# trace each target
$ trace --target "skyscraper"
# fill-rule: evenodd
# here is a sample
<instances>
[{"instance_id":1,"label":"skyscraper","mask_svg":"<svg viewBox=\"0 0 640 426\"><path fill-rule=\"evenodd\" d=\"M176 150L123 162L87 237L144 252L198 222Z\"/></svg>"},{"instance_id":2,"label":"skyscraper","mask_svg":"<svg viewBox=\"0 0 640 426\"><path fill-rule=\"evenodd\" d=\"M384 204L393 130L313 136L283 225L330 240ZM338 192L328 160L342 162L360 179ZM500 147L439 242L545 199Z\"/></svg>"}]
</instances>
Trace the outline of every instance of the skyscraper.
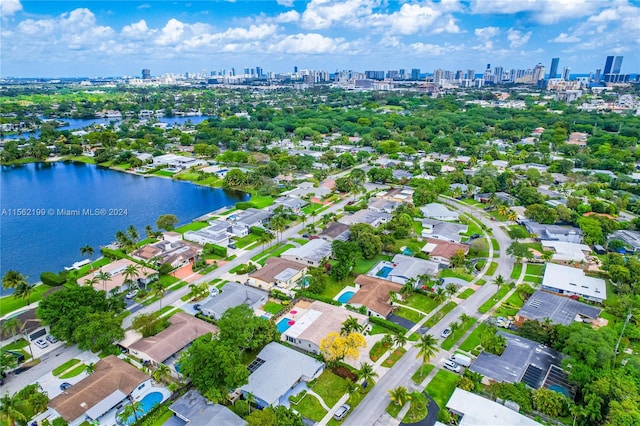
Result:
<instances>
[{"instance_id":1,"label":"skyscraper","mask_svg":"<svg viewBox=\"0 0 640 426\"><path fill-rule=\"evenodd\" d=\"M411 70L411 79L414 80L419 80L420 78L420 69L415 68Z\"/></svg>"},{"instance_id":2,"label":"skyscraper","mask_svg":"<svg viewBox=\"0 0 640 426\"><path fill-rule=\"evenodd\" d=\"M142 79L151 79L150 69L142 69Z\"/></svg>"},{"instance_id":3,"label":"skyscraper","mask_svg":"<svg viewBox=\"0 0 640 426\"><path fill-rule=\"evenodd\" d=\"M545 68L542 64L538 63L535 67L533 71L533 77L532 79L534 84L538 82L539 81L544 79L545 72Z\"/></svg>"},{"instance_id":4,"label":"skyscraper","mask_svg":"<svg viewBox=\"0 0 640 426\"><path fill-rule=\"evenodd\" d=\"M571 80L570 79L570 75L571 69L570 67L564 67L563 69L562 76L562 80L567 81Z\"/></svg>"},{"instance_id":5,"label":"skyscraper","mask_svg":"<svg viewBox=\"0 0 640 426\"><path fill-rule=\"evenodd\" d=\"M298 66L294 66L294 73L298 73Z\"/></svg>"},{"instance_id":6,"label":"skyscraper","mask_svg":"<svg viewBox=\"0 0 640 426\"><path fill-rule=\"evenodd\" d=\"M596 69L595 76L594 80L596 81L600 81L601 79L601 71L603 70L599 69Z\"/></svg>"},{"instance_id":7,"label":"skyscraper","mask_svg":"<svg viewBox=\"0 0 640 426\"><path fill-rule=\"evenodd\" d=\"M560 58L552 58L551 66L550 68L549 79L551 79L556 78L558 69L559 61Z\"/></svg>"},{"instance_id":8,"label":"skyscraper","mask_svg":"<svg viewBox=\"0 0 640 426\"><path fill-rule=\"evenodd\" d=\"M613 74L620 74L622 64L623 60L623 56L616 56L614 60L613 65L611 72Z\"/></svg>"},{"instance_id":9,"label":"skyscraper","mask_svg":"<svg viewBox=\"0 0 640 426\"><path fill-rule=\"evenodd\" d=\"M614 60L614 56L608 56L607 55L604 69L604 73L605 79L608 74L611 74L613 62Z\"/></svg>"},{"instance_id":10,"label":"skyscraper","mask_svg":"<svg viewBox=\"0 0 640 426\"><path fill-rule=\"evenodd\" d=\"M474 80L475 78L475 70L473 69L468 69L467 72L467 76L466 78L470 80Z\"/></svg>"}]
</instances>

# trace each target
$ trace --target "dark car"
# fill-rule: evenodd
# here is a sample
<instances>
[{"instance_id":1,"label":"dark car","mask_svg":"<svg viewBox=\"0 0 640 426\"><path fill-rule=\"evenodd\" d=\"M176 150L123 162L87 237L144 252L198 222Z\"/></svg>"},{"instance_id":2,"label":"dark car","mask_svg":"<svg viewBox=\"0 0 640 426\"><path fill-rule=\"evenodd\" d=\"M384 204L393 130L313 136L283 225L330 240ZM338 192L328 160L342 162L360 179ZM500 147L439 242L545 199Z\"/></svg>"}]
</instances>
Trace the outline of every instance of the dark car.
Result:
<instances>
[{"instance_id":1,"label":"dark car","mask_svg":"<svg viewBox=\"0 0 640 426\"><path fill-rule=\"evenodd\" d=\"M12 372L17 375L30 369L31 369L31 366L22 366L17 368Z\"/></svg>"},{"instance_id":2,"label":"dark car","mask_svg":"<svg viewBox=\"0 0 640 426\"><path fill-rule=\"evenodd\" d=\"M227 247L231 249L236 249L236 245L234 244L228 244L228 245Z\"/></svg>"},{"instance_id":3,"label":"dark car","mask_svg":"<svg viewBox=\"0 0 640 426\"><path fill-rule=\"evenodd\" d=\"M73 386L71 384L67 382L64 382L60 384L60 390L65 391L71 387Z\"/></svg>"},{"instance_id":4,"label":"dark car","mask_svg":"<svg viewBox=\"0 0 640 426\"><path fill-rule=\"evenodd\" d=\"M471 240L476 239L480 237L480 234L476 234L478 233L474 234L469 237Z\"/></svg>"},{"instance_id":5,"label":"dark car","mask_svg":"<svg viewBox=\"0 0 640 426\"><path fill-rule=\"evenodd\" d=\"M200 304L196 304L193 306L194 310L199 311L201 311L201 306Z\"/></svg>"}]
</instances>

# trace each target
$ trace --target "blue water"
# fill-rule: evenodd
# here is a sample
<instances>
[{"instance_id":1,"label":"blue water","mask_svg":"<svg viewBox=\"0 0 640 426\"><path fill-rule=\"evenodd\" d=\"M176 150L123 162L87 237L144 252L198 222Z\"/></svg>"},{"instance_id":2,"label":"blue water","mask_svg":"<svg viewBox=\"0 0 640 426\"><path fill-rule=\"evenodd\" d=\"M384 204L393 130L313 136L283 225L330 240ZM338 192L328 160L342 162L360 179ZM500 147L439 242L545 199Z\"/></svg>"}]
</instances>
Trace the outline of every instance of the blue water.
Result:
<instances>
[{"instance_id":1,"label":"blue water","mask_svg":"<svg viewBox=\"0 0 640 426\"><path fill-rule=\"evenodd\" d=\"M338 302L345 304L352 298L355 293L352 291L347 291L343 293L342 293L337 300L338 300Z\"/></svg>"},{"instance_id":2,"label":"blue water","mask_svg":"<svg viewBox=\"0 0 640 426\"><path fill-rule=\"evenodd\" d=\"M393 268L388 266L383 266L376 274L376 276L384 278L388 277L389 273L393 270Z\"/></svg>"},{"instance_id":3,"label":"blue water","mask_svg":"<svg viewBox=\"0 0 640 426\"><path fill-rule=\"evenodd\" d=\"M249 199L247 194L227 191L217 188L209 188L158 177L143 177L86 164L57 162L53 163L35 163L18 166L1 166L0 171L0 239L0 276L11 268L27 276L30 282L37 282L41 273L45 271L57 272L84 258L80 253L80 248L88 244L94 248L93 260L99 256L99 247L113 242L116 231L125 229L132 224L137 228L141 238L145 238L144 226L151 225L155 229L155 222L160 214L175 214L182 225L206 213ZM49 215L48 209L102 209L124 209L110 212L122 215L88 216L71 216ZM46 216L15 216L11 209L44 209Z\"/></svg>"},{"instance_id":4,"label":"blue water","mask_svg":"<svg viewBox=\"0 0 640 426\"><path fill-rule=\"evenodd\" d=\"M277 324L277 329L280 333L284 333L286 331L292 326L287 323L292 319L284 317L286 318L282 318Z\"/></svg>"},{"instance_id":5,"label":"blue water","mask_svg":"<svg viewBox=\"0 0 640 426\"><path fill-rule=\"evenodd\" d=\"M163 399L162 393L158 392L151 392L143 397L140 401L140 409L138 412L138 420L142 417L148 412L155 406L160 403ZM132 425L136 422L136 418L132 415L121 424L128 425Z\"/></svg>"}]
</instances>

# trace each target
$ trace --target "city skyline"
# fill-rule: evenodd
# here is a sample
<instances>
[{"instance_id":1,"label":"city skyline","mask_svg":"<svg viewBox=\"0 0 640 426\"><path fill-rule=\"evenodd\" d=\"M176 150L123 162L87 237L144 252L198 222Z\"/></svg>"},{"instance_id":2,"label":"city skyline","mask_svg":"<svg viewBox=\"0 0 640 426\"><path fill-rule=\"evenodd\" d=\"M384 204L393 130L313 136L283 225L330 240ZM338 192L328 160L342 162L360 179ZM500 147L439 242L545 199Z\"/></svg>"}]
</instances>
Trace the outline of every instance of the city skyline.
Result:
<instances>
[{"instance_id":1,"label":"city skyline","mask_svg":"<svg viewBox=\"0 0 640 426\"><path fill-rule=\"evenodd\" d=\"M271 1L115 2L94 1L64 2L0 0L2 20L2 77L140 76L140 69L151 69L152 74L220 71L224 69L262 68L266 72L293 72L294 67L330 71L349 69L364 71L420 68L422 72L432 73L437 69L482 71L489 62L492 67L532 69L539 62L549 71L553 58L560 58L556 73L569 67L572 73L585 74L610 67L616 70L617 63L605 64L607 56L624 56L621 74L640 72L640 9L638 1L605 1L577 0L573 2L485 0L458 1L384 2L377 0L313 0L309 2L286 0Z\"/></svg>"}]
</instances>

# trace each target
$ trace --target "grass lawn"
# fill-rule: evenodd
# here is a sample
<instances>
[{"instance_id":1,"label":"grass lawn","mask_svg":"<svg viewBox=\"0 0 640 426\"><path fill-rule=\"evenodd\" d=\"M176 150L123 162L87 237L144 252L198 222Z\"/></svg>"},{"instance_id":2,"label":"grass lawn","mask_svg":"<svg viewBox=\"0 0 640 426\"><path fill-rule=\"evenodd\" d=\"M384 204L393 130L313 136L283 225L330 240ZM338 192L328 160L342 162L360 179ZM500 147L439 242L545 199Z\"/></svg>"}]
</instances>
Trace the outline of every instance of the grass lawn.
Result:
<instances>
[{"instance_id":1,"label":"grass lawn","mask_svg":"<svg viewBox=\"0 0 640 426\"><path fill-rule=\"evenodd\" d=\"M399 307L395 313L395 314L399 316L415 323L419 322L419 321L425 316L413 310L401 307L400 308Z\"/></svg>"},{"instance_id":2,"label":"grass lawn","mask_svg":"<svg viewBox=\"0 0 640 426\"><path fill-rule=\"evenodd\" d=\"M474 283L479 286L484 286L482 285L486 284L486 280L482 279L480 279Z\"/></svg>"},{"instance_id":3,"label":"grass lawn","mask_svg":"<svg viewBox=\"0 0 640 426\"><path fill-rule=\"evenodd\" d=\"M173 231L179 233L183 234L188 231L196 231L204 228L210 225L206 222L199 222L195 221L197 222L193 222L180 226Z\"/></svg>"},{"instance_id":4,"label":"grass lawn","mask_svg":"<svg viewBox=\"0 0 640 426\"><path fill-rule=\"evenodd\" d=\"M78 359L73 358L69 360L52 370L52 375L57 376L62 373L79 363L82 362Z\"/></svg>"},{"instance_id":5,"label":"grass lawn","mask_svg":"<svg viewBox=\"0 0 640 426\"><path fill-rule=\"evenodd\" d=\"M523 266L522 263L515 263L510 278L511 276L511 279L517 280L520 276L522 269Z\"/></svg>"},{"instance_id":6,"label":"grass lawn","mask_svg":"<svg viewBox=\"0 0 640 426\"><path fill-rule=\"evenodd\" d=\"M289 241L292 241L297 243L301 245L303 245L310 241L308 239L300 238L289 238Z\"/></svg>"},{"instance_id":7,"label":"grass lawn","mask_svg":"<svg viewBox=\"0 0 640 426\"><path fill-rule=\"evenodd\" d=\"M531 275L542 276L544 273L545 265L543 264L534 264L528 263L527 266L526 273L527 275Z\"/></svg>"},{"instance_id":8,"label":"grass lawn","mask_svg":"<svg viewBox=\"0 0 640 426\"><path fill-rule=\"evenodd\" d=\"M295 409L297 411L302 415L306 417L315 421L320 421L328 413L320 404L316 397L307 394L297 405L291 404L291 408Z\"/></svg>"},{"instance_id":9,"label":"grass lawn","mask_svg":"<svg viewBox=\"0 0 640 426\"><path fill-rule=\"evenodd\" d=\"M455 390L456 383L460 376L452 372L445 370L440 370L427 386L425 390L435 401L440 407L445 407L447 402Z\"/></svg>"},{"instance_id":10,"label":"grass lawn","mask_svg":"<svg viewBox=\"0 0 640 426\"><path fill-rule=\"evenodd\" d=\"M525 281L536 284L541 284L543 279L543 277L542 276L526 275L525 274L524 281Z\"/></svg>"},{"instance_id":11,"label":"grass lawn","mask_svg":"<svg viewBox=\"0 0 640 426\"><path fill-rule=\"evenodd\" d=\"M504 285L489 299L482 305L477 309L481 313L486 313L501 299L511 290L511 287Z\"/></svg>"},{"instance_id":12,"label":"grass lawn","mask_svg":"<svg viewBox=\"0 0 640 426\"><path fill-rule=\"evenodd\" d=\"M414 293L408 297L406 301L400 303L413 307L425 313L429 313L438 306L437 302L432 298L428 296L418 293Z\"/></svg>"},{"instance_id":13,"label":"grass lawn","mask_svg":"<svg viewBox=\"0 0 640 426\"><path fill-rule=\"evenodd\" d=\"M435 367L433 364L428 364L418 368L414 374L412 376L412 381L417 384L421 384L428 375Z\"/></svg>"},{"instance_id":14,"label":"grass lawn","mask_svg":"<svg viewBox=\"0 0 640 426\"><path fill-rule=\"evenodd\" d=\"M3 316L26 306L27 306L27 300L20 298L15 298L11 295L0 298L0 316ZM51 287L44 285L38 285L32 289L33 291L30 296L29 301L32 303L41 299L43 294L47 291L51 289Z\"/></svg>"},{"instance_id":15,"label":"grass lawn","mask_svg":"<svg viewBox=\"0 0 640 426\"><path fill-rule=\"evenodd\" d=\"M460 345L459 349L464 350L462 351L470 352L480 345L480 336L483 330L487 327L485 324L481 323L473 331L461 345Z\"/></svg>"},{"instance_id":16,"label":"grass lawn","mask_svg":"<svg viewBox=\"0 0 640 426\"><path fill-rule=\"evenodd\" d=\"M283 243L277 243L269 247L264 251L259 253L251 258L251 260L256 261L257 261L263 257L268 257L271 252L276 250L280 247L281 247Z\"/></svg>"},{"instance_id":17,"label":"grass lawn","mask_svg":"<svg viewBox=\"0 0 640 426\"><path fill-rule=\"evenodd\" d=\"M407 350L402 347L400 348L396 348L391 354L383 363L382 365L385 367L391 368L406 352L406 351Z\"/></svg>"},{"instance_id":18,"label":"grass lawn","mask_svg":"<svg viewBox=\"0 0 640 426\"><path fill-rule=\"evenodd\" d=\"M267 259L271 257L277 257L290 248L294 248L295 246L291 244L285 244L285 245L271 252L266 256L256 262L263 266Z\"/></svg>"},{"instance_id":19,"label":"grass lawn","mask_svg":"<svg viewBox=\"0 0 640 426\"><path fill-rule=\"evenodd\" d=\"M97 269L112 262L113 260L103 257L96 260L94 260L89 264L83 266L77 270L69 271L68 276L69 278L73 278L78 279L76 278L82 277L90 273L91 268Z\"/></svg>"},{"instance_id":20,"label":"grass lawn","mask_svg":"<svg viewBox=\"0 0 640 426\"><path fill-rule=\"evenodd\" d=\"M410 409L402 420L403 424L409 424L418 422L424 419L427 415L427 400L425 395L421 392L415 392L411 394Z\"/></svg>"},{"instance_id":21,"label":"grass lawn","mask_svg":"<svg viewBox=\"0 0 640 426\"><path fill-rule=\"evenodd\" d=\"M163 287L167 288L172 285L180 281L179 280L179 279L171 275L160 275L159 280L162 283ZM178 289L176 288L172 288L172 290Z\"/></svg>"},{"instance_id":22,"label":"grass lawn","mask_svg":"<svg viewBox=\"0 0 640 426\"><path fill-rule=\"evenodd\" d=\"M251 192L251 197L249 201L254 204L255 208L260 209L267 207L273 204L275 199L271 196L265 195L260 195L255 192Z\"/></svg>"},{"instance_id":23,"label":"grass lawn","mask_svg":"<svg viewBox=\"0 0 640 426\"><path fill-rule=\"evenodd\" d=\"M491 241L494 252L494 256L497 257L499 256L499 251L500 249L498 241L496 239L492 238Z\"/></svg>"},{"instance_id":24,"label":"grass lawn","mask_svg":"<svg viewBox=\"0 0 640 426\"><path fill-rule=\"evenodd\" d=\"M332 298L336 296L345 286L353 284L353 278L348 278L343 281L337 281L333 278L327 274L326 286L321 296Z\"/></svg>"},{"instance_id":25,"label":"grass lawn","mask_svg":"<svg viewBox=\"0 0 640 426\"><path fill-rule=\"evenodd\" d=\"M159 170L152 173L154 175L165 177L173 177L175 173L164 170Z\"/></svg>"},{"instance_id":26,"label":"grass lawn","mask_svg":"<svg viewBox=\"0 0 640 426\"><path fill-rule=\"evenodd\" d=\"M469 288L467 288L461 293L457 296L458 298L462 299L466 299L470 297L470 296L476 292L473 289Z\"/></svg>"},{"instance_id":27,"label":"grass lawn","mask_svg":"<svg viewBox=\"0 0 640 426\"><path fill-rule=\"evenodd\" d=\"M320 395L326 404L330 407L336 404L345 392L346 379L340 377L330 371L326 370L309 386L313 391Z\"/></svg>"},{"instance_id":28,"label":"grass lawn","mask_svg":"<svg viewBox=\"0 0 640 426\"><path fill-rule=\"evenodd\" d=\"M456 302L450 301L445 305L435 314L431 318L425 322L424 327L432 327L436 324L447 314L457 306Z\"/></svg>"},{"instance_id":29,"label":"grass lawn","mask_svg":"<svg viewBox=\"0 0 640 426\"><path fill-rule=\"evenodd\" d=\"M402 408L402 406L396 404L395 402L391 401L388 405L386 409L386 412L392 416L393 418L397 417Z\"/></svg>"},{"instance_id":30,"label":"grass lawn","mask_svg":"<svg viewBox=\"0 0 640 426\"><path fill-rule=\"evenodd\" d=\"M450 350L457 342L473 325L478 319L471 317L465 321L460 328L456 329L453 333L444 340L442 344L442 348L446 350Z\"/></svg>"},{"instance_id":31,"label":"grass lawn","mask_svg":"<svg viewBox=\"0 0 640 426\"><path fill-rule=\"evenodd\" d=\"M311 215L311 213L315 210L319 209L324 206L322 205L324 204L312 203L311 203L301 209L307 215Z\"/></svg>"},{"instance_id":32,"label":"grass lawn","mask_svg":"<svg viewBox=\"0 0 640 426\"><path fill-rule=\"evenodd\" d=\"M368 393L369 389L371 389L370 385L365 391L361 388L351 394L350 394L349 398L346 403L351 407L351 412L347 414L347 417L364 398ZM342 422L337 421L333 418L328 422L328 426L338 426L342 424Z\"/></svg>"},{"instance_id":33,"label":"grass lawn","mask_svg":"<svg viewBox=\"0 0 640 426\"><path fill-rule=\"evenodd\" d=\"M440 272L440 278L445 278L449 277L462 279L468 281L472 281L474 277L470 274L466 273L463 269L459 268L451 269L452 268L448 268L443 270Z\"/></svg>"},{"instance_id":34,"label":"grass lawn","mask_svg":"<svg viewBox=\"0 0 640 426\"><path fill-rule=\"evenodd\" d=\"M468 224L468 231L461 235L470 236L476 234L482 235L483 233L482 229L474 222L476 221L470 220L466 215L462 215L466 220L462 222Z\"/></svg>"},{"instance_id":35,"label":"grass lawn","mask_svg":"<svg viewBox=\"0 0 640 426\"><path fill-rule=\"evenodd\" d=\"M259 240L260 237L256 234L252 233L250 233L244 237L238 239L233 243L237 248L241 249Z\"/></svg>"},{"instance_id":36,"label":"grass lawn","mask_svg":"<svg viewBox=\"0 0 640 426\"><path fill-rule=\"evenodd\" d=\"M270 313L274 315L278 313L284 309L284 306L279 303L268 301L264 306L262 309L266 312Z\"/></svg>"},{"instance_id":37,"label":"grass lawn","mask_svg":"<svg viewBox=\"0 0 640 426\"><path fill-rule=\"evenodd\" d=\"M81 364L74 368L68 372L60 376L60 379L66 379L74 377L81 374L86 369L86 365L82 362Z\"/></svg>"},{"instance_id":38,"label":"grass lawn","mask_svg":"<svg viewBox=\"0 0 640 426\"><path fill-rule=\"evenodd\" d=\"M370 350L369 355L372 361L376 361L385 354L389 347L385 347L380 341L374 344Z\"/></svg>"},{"instance_id":39,"label":"grass lawn","mask_svg":"<svg viewBox=\"0 0 640 426\"><path fill-rule=\"evenodd\" d=\"M19 350L23 348L28 346L29 343L28 343L26 339L22 338L16 341L2 347L3 350Z\"/></svg>"},{"instance_id":40,"label":"grass lawn","mask_svg":"<svg viewBox=\"0 0 640 426\"><path fill-rule=\"evenodd\" d=\"M371 268L381 261L385 260L389 260L392 258L389 256L382 255L380 254L371 259L362 259L357 261L353 271L356 274L364 274L368 272Z\"/></svg>"},{"instance_id":41,"label":"grass lawn","mask_svg":"<svg viewBox=\"0 0 640 426\"><path fill-rule=\"evenodd\" d=\"M486 274L489 275L493 275L497 269L498 265L498 263L496 262L491 262L491 263L488 269Z\"/></svg>"}]
</instances>

